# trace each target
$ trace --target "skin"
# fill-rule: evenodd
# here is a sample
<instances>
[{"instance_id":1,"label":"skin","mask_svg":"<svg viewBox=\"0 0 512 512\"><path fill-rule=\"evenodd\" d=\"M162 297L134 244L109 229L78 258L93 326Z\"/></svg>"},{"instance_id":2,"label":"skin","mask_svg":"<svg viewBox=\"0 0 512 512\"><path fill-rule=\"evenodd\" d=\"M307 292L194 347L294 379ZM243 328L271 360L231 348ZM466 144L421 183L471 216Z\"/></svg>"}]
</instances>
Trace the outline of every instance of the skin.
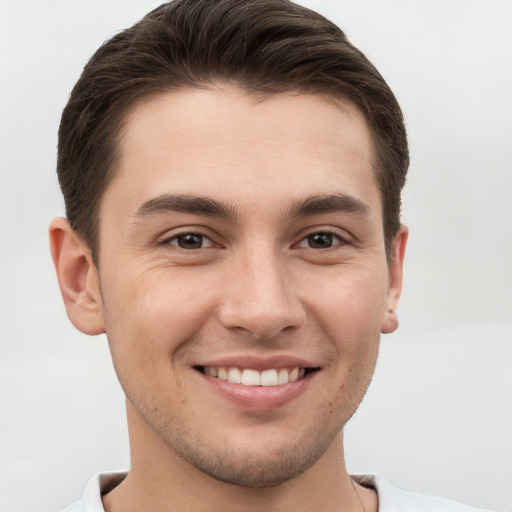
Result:
<instances>
[{"instance_id":1,"label":"skin","mask_svg":"<svg viewBox=\"0 0 512 512\"><path fill-rule=\"evenodd\" d=\"M100 208L99 269L93 263L89 248L71 229L65 219L56 219L51 226L51 247L68 315L77 328L89 334L107 333L116 372L126 394L132 465L128 477L103 499L106 511L153 510L274 510L378 510L375 492L352 485L344 465L342 429L362 400L373 374L381 335L397 328L396 307L401 292L402 270L407 231L402 227L395 237L392 262L386 260L380 195L376 184L369 131L361 113L346 101L330 101L314 95L280 94L259 101L233 87L220 85L207 89L189 89L162 94L139 103L129 113L121 143L122 161L117 175L103 196ZM299 395L276 408L252 409L221 396L195 367L223 357L301 358L316 368ZM293 211L293 206L312 197L334 196L350 199L327 211ZM197 207L197 196L221 203L225 213L176 211L176 196ZM195 245L186 245L185 234L196 234ZM322 233L323 246L315 245L314 234Z\"/></svg>"}]
</instances>

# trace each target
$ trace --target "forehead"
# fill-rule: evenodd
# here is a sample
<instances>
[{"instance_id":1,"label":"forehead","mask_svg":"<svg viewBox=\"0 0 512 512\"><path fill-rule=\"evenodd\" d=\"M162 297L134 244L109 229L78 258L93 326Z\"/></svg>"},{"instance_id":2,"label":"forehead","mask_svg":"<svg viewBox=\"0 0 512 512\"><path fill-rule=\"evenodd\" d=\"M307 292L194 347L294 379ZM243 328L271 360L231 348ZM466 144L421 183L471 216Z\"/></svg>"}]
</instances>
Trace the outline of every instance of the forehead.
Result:
<instances>
[{"instance_id":1,"label":"forehead","mask_svg":"<svg viewBox=\"0 0 512 512\"><path fill-rule=\"evenodd\" d=\"M216 87L207 89L184 89L153 96L137 103L127 115L120 142L121 162L116 176L105 193L102 203L115 201L118 207L129 211L151 198L167 193L201 195L228 202L282 203L308 195L332 193L350 194L370 202L380 202L372 166L372 147L370 134L364 116L349 102L327 99L317 95L290 93L257 98L232 87ZM100 216L106 213L102 205Z\"/></svg>"}]
</instances>

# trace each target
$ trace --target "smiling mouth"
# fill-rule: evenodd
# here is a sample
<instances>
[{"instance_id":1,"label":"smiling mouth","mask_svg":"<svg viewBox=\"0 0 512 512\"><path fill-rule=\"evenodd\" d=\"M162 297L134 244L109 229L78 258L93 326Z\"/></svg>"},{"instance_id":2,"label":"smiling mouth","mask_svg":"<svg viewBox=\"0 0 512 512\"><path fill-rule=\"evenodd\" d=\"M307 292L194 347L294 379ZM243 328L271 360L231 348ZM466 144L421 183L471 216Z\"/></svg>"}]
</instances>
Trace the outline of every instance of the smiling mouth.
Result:
<instances>
[{"instance_id":1,"label":"smiling mouth","mask_svg":"<svg viewBox=\"0 0 512 512\"><path fill-rule=\"evenodd\" d=\"M291 367L292 368L273 368L260 371L248 368L203 366L200 366L195 368L211 377L237 384L241 384L247 386L280 386L295 382L302 379L307 375L319 369L317 368Z\"/></svg>"}]
</instances>

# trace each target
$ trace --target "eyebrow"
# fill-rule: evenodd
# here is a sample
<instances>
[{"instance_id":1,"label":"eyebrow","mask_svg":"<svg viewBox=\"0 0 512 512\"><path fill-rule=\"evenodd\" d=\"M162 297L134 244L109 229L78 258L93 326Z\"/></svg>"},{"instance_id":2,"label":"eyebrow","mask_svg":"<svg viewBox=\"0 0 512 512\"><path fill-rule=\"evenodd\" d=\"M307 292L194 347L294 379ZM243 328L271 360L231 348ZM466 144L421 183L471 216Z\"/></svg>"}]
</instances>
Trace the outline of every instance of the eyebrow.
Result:
<instances>
[{"instance_id":1,"label":"eyebrow","mask_svg":"<svg viewBox=\"0 0 512 512\"><path fill-rule=\"evenodd\" d=\"M148 216L170 212L174 212L194 214L217 217L228 219L234 219L237 215L237 208L233 205L228 205L217 201L207 197L177 194L164 194L147 201L139 208L135 214L136 221Z\"/></svg>"},{"instance_id":2,"label":"eyebrow","mask_svg":"<svg viewBox=\"0 0 512 512\"><path fill-rule=\"evenodd\" d=\"M360 200L352 196L344 194L333 194L331 195L315 195L293 202L289 210L289 215L293 217L302 217L327 213L343 212L350 213L357 213L365 215L370 215L370 208Z\"/></svg>"},{"instance_id":3,"label":"eyebrow","mask_svg":"<svg viewBox=\"0 0 512 512\"><path fill-rule=\"evenodd\" d=\"M217 217L229 220L237 219L238 215L236 206L223 203L207 197L182 194L164 194L147 201L138 209L134 216L136 220L141 220L148 216L162 214L168 212L176 212ZM286 212L292 217L304 217L326 213L343 212L369 215L370 209L367 205L355 197L344 194L334 194L330 195L313 195L293 202Z\"/></svg>"}]
</instances>

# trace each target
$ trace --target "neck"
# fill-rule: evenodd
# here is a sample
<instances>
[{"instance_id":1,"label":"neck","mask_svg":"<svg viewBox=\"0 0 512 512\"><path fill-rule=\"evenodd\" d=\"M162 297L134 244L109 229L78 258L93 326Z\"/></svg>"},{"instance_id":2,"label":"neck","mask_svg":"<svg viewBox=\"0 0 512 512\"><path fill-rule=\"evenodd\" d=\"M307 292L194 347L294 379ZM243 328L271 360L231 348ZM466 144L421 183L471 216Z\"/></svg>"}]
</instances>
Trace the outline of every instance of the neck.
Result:
<instances>
[{"instance_id":1,"label":"neck","mask_svg":"<svg viewBox=\"0 0 512 512\"><path fill-rule=\"evenodd\" d=\"M277 512L321 510L327 512L341 511L346 512L376 511L375 499L372 492L353 484L345 468L342 433L340 432L319 460L300 475L276 486L268 487L246 487L220 481L204 473L181 458L157 436L147 431L142 435L132 435L135 426L133 417L130 426L130 441L132 466L125 480L102 499L106 512L143 512L157 510L161 512L191 512L199 510L206 512L222 510L226 512L258 512L262 510ZM144 444L139 443L138 439L144 439Z\"/></svg>"}]
</instances>

